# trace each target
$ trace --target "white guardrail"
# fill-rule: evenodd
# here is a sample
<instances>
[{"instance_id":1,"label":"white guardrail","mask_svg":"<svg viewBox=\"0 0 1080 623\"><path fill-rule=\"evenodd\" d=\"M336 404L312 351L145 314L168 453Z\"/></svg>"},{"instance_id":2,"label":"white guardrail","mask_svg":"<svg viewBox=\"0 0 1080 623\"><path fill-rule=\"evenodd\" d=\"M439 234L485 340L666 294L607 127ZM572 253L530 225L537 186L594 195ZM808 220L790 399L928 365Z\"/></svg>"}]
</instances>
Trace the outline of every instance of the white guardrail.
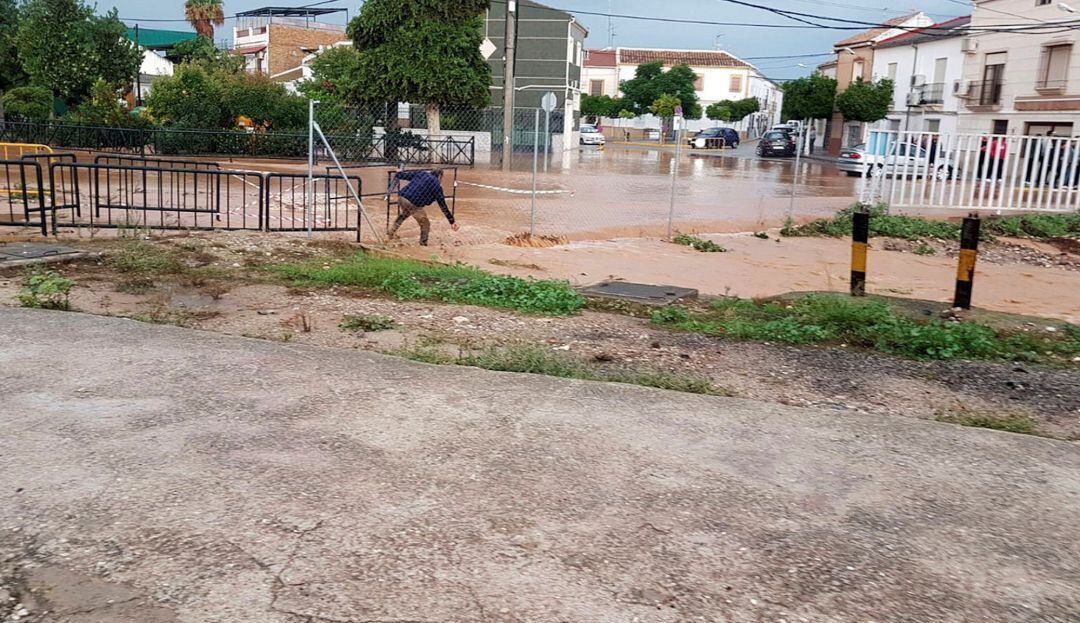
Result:
<instances>
[{"instance_id":1,"label":"white guardrail","mask_svg":"<svg viewBox=\"0 0 1080 623\"><path fill-rule=\"evenodd\" d=\"M861 175L860 201L867 204L885 203L891 208L1007 212L1068 212L1080 210L1080 138L975 134L947 134L924 132L871 131L865 144L842 150L839 166L851 175Z\"/></svg>"}]
</instances>

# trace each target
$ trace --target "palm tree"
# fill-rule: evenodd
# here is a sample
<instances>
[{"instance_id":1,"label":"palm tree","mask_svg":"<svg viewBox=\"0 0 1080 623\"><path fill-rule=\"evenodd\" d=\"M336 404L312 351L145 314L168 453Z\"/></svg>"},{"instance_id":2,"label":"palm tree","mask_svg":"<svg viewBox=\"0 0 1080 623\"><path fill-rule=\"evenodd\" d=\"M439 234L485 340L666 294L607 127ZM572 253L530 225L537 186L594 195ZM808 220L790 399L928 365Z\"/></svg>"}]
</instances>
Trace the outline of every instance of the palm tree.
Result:
<instances>
[{"instance_id":1,"label":"palm tree","mask_svg":"<svg viewBox=\"0 0 1080 623\"><path fill-rule=\"evenodd\" d=\"M223 6L223 0L185 0L185 15L187 20L194 28L198 34L213 40L214 34L214 26L222 26L225 21Z\"/></svg>"}]
</instances>

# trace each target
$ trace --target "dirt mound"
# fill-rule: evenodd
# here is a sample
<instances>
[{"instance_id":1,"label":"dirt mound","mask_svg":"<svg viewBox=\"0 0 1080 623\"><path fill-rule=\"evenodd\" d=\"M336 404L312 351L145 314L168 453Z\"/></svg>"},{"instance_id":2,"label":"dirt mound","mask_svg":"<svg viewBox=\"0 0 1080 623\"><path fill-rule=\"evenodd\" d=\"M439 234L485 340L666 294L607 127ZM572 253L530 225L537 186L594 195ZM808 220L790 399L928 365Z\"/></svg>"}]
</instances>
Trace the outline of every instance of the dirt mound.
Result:
<instances>
[{"instance_id":1,"label":"dirt mound","mask_svg":"<svg viewBox=\"0 0 1080 623\"><path fill-rule=\"evenodd\" d=\"M512 246L532 248L548 248L568 243L566 239L561 237L544 235L536 236L524 232L512 235L505 239L505 244Z\"/></svg>"}]
</instances>

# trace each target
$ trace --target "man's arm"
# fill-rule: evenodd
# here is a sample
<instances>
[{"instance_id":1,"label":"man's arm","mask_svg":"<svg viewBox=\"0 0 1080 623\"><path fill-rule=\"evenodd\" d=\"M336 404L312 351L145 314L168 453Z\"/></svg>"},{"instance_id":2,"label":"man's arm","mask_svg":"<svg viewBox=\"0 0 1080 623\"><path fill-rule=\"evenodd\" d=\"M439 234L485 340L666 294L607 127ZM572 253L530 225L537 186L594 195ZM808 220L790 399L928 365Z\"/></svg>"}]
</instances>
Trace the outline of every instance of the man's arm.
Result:
<instances>
[{"instance_id":1,"label":"man's arm","mask_svg":"<svg viewBox=\"0 0 1080 623\"><path fill-rule=\"evenodd\" d=\"M436 200L438 203L443 214L451 225L455 225L455 219L447 204L444 193L440 186L437 191Z\"/></svg>"}]
</instances>

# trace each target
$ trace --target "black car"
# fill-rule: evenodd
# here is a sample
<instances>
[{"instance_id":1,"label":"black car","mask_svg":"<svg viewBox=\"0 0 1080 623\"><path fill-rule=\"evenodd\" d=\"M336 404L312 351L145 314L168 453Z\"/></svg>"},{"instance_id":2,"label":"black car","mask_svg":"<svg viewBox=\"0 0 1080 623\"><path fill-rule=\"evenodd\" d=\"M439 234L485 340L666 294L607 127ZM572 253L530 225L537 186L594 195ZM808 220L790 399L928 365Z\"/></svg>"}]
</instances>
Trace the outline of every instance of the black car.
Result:
<instances>
[{"instance_id":1,"label":"black car","mask_svg":"<svg viewBox=\"0 0 1080 623\"><path fill-rule=\"evenodd\" d=\"M738 148L740 142L740 138L738 132L731 128L708 128L697 133L686 140L691 148L701 148L716 149L726 147Z\"/></svg>"},{"instance_id":2,"label":"black car","mask_svg":"<svg viewBox=\"0 0 1080 623\"><path fill-rule=\"evenodd\" d=\"M797 147L794 134L778 130L771 130L764 135L759 142L756 152L758 156L795 156Z\"/></svg>"}]
</instances>

